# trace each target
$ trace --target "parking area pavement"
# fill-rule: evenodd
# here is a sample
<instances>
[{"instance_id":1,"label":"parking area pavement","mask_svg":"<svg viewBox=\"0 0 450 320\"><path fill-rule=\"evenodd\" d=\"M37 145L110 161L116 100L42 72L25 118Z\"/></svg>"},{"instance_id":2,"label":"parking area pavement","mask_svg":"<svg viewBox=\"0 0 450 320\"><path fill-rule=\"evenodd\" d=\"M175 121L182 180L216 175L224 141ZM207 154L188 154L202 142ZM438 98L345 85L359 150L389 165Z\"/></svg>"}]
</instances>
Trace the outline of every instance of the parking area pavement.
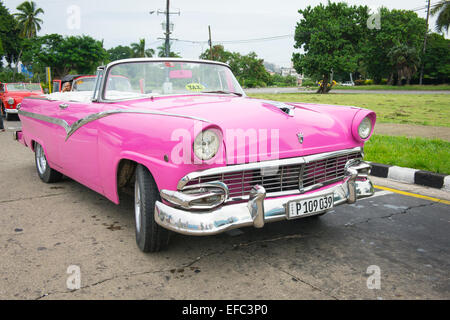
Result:
<instances>
[{"instance_id":1,"label":"parking area pavement","mask_svg":"<svg viewBox=\"0 0 450 320\"><path fill-rule=\"evenodd\" d=\"M143 254L135 245L133 203L130 198L118 207L100 195L69 179L53 185L43 184L37 176L32 152L13 140L10 133L0 133L0 299L290 299L450 299L450 205L378 189L375 197L362 200L353 205L338 207L319 219L304 219L267 224L263 229L245 228L210 237L192 237L173 234L168 250L155 254ZM81 289L69 291L67 283L69 266L79 266L81 273ZM378 179L375 184L401 188L383 179ZM12 128L19 123L6 123L6 128ZM419 194L422 189L417 186L413 191ZM379 282L373 280L379 270Z\"/></svg>"}]
</instances>

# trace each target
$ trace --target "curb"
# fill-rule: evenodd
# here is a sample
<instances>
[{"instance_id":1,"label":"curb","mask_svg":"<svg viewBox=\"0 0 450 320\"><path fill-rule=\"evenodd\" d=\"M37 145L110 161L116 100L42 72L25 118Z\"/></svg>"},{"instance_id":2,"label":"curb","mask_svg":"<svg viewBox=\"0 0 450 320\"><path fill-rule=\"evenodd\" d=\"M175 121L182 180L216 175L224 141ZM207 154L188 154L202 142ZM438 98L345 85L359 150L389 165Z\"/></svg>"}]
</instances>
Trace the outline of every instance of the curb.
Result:
<instances>
[{"instance_id":1,"label":"curb","mask_svg":"<svg viewBox=\"0 0 450 320\"><path fill-rule=\"evenodd\" d=\"M444 191L450 191L450 175L440 174L416 169L406 168L395 166L376 163L370 162L372 166L371 175L377 177L386 178L410 184L414 184L440 189Z\"/></svg>"}]
</instances>

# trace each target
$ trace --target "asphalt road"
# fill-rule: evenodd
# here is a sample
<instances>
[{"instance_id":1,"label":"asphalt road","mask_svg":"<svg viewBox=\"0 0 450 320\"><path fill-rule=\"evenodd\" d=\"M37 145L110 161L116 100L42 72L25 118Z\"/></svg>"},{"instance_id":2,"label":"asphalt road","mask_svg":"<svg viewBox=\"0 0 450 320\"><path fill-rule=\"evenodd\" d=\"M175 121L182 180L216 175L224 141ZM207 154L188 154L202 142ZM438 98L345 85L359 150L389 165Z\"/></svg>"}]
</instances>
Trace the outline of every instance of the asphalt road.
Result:
<instances>
[{"instance_id":1,"label":"asphalt road","mask_svg":"<svg viewBox=\"0 0 450 320\"><path fill-rule=\"evenodd\" d=\"M450 91L440 90L435 90L431 91L425 90L351 90L333 89L329 94L337 93L360 94L450 94ZM291 87L286 87L282 88L255 88L245 89L246 94L267 94L290 93L314 93L316 90L307 90L303 88Z\"/></svg>"},{"instance_id":2,"label":"asphalt road","mask_svg":"<svg viewBox=\"0 0 450 320\"><path fill-rule=\"evenodd\" d=\"M0 133L0 299L283 299L450 299L450 293L450 209L450 205L379 190L376 197L363 200L354 205L340 207L320 218L268 224L262 229L247 228L211 237L197 238L173 234L169 251L153 254L142 254L135 245L132 200L116 206L98 194L69 179L54 185L43 184L36 174L32 152L13 140L10 133ZM67 270L70 265L79 266L81 271L81 290L68 290L66 283L68 277ZM380 289L369 289L367 285L369 265L380 269ZM435 191L409 186L416 192L432 193ZM375 183L393 186L389 181L377 179ZM449 193L437 192L440 197L450 199ZM13 127L18 123L8 123L6 127Z\"/></svg>"}]
</instances>

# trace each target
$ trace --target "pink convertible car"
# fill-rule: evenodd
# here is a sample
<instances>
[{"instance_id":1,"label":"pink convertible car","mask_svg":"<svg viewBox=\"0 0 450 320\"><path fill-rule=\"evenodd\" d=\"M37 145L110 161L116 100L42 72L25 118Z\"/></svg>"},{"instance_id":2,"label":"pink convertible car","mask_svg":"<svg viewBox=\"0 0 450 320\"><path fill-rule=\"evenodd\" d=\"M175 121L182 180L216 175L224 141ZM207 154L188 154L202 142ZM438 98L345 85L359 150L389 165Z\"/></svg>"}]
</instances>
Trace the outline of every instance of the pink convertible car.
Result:
<instances>
[{"instance_id":1,"label":"pink convertible car","mask_svg":"<svg viewBox=\"0 0 450 320\"><path fill-rule=\"evenodd\" d=\"M37 173L45 183L57 182L65 175L79 182L118 204L122 193L134 194L137 245L144 252L158 251L167 246L170 232L199 236L214 235L231 229L252 226L260 229L268 222L320 216L336 206L354 203L359 198L373 196L374 188L368 177L370 165L363 161L363 146L372 134L376 119L375 113L362 108L301 103L284 103L247 98L227 65L218 62L160 58L156 59L133 59L117 61L98 69L94 91L60 93L24 99L19 112L23 130L15 132L15 138L34 151Z\"/></svg>"}]
</instances>

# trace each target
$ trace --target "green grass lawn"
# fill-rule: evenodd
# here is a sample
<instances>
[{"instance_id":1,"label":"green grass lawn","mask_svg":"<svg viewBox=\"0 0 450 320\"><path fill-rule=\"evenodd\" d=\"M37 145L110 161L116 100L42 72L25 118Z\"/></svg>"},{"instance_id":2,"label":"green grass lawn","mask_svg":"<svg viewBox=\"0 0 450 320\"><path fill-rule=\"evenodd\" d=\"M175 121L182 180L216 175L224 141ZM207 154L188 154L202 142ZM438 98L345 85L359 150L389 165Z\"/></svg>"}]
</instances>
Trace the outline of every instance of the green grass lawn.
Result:
<instances>
[{"instance_id":1,"label":"green grass lawn","mask_svg":"<svg viewBox=\"0 0 450 320\"><path fill-rule=\"evenodd\" d=\"M303 102L324 104L347 105L360 107L370 109L377 113L377 121L384 123L394 123L411 124L450 127L450 95L444 94L344 94L332 94L321 95L309 93L281 93L279 94L249 94L250 97L287 102Z\"/></svg>"},{"instance_id":2,"label":"green grass lawn","mask_svg":"<svg viewBox=\"0 0 450 320\"><path fill-rule=\"evenodd\" d=\"M411 138L395 136L375 135L365 144L365 160L380 163L424 170L445 174L450 174L450 142L436 139Z\"/></svg>"},{"instance_id":3,"label":"green grass lawn","mask_svg":"<svg viewBox=\"0 0 450 320\"><path fill-rule=\"evenodd\" d=\"M353 86L354 87L346 86L336 86L332 89L347 90L403 90L408 91L413 90L428 91L432 91L436 90L440 91L445 90L450 90L450 86L448 83L443 85L411 85L399 86L379 85L375 85Z\"/></svg>"}]
</instances>

